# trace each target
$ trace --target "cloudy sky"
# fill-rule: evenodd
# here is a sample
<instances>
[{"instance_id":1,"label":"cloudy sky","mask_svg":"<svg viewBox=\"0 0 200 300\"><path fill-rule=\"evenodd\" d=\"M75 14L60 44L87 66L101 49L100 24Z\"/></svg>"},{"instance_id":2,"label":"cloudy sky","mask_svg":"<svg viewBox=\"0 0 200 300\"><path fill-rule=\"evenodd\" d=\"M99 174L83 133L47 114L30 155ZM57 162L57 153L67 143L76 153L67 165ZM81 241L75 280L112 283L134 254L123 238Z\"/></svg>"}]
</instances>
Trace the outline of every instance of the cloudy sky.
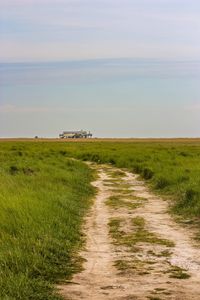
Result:
<instances>
[{"instance_id":1,"label":"cloudy sky","mask_svg":"<svg viewBox=\"0 0 200 300\"><path fill-rule=\"evenodd\" d=\"M200 53L200 0L79 0L0 0L1 22L1 41L0 61L18 61L78 59L131 57L176 59L199 59Z\"/></svg>"},{"instance_id":2,"label":"cloudy sky","mask_svg":"<svg viewBox=\"0 0 200 300\"><path fill-rule=\"evenodd\" d=\"M46 136L55 136L63 129L90 129L98 136L200 136L200 89L199 85L200 73L200 0L60 0L0 0L0 37L1 41L0 54L0 136L31 136L35 134Z\"/></svg>"}]
</instances>

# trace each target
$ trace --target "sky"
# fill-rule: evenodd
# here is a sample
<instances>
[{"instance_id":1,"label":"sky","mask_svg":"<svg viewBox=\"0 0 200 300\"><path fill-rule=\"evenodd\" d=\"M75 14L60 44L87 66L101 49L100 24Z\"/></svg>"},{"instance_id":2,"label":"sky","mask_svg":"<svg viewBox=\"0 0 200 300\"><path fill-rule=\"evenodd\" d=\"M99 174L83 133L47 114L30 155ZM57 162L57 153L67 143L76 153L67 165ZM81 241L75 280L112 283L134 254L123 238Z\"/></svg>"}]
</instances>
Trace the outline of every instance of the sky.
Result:
<instances>
[{"instance_id":1,"label":"sky","mask_svg":"<svg viewBox=\"0 0 200 300\"><path fill-rule=\"evenodd\" d=\"M58 0L0 0L0 137L32 136L37 135L47 137L57 136L63 130L89 129L96 137L193 137L200 136L200 5L200 0Z\"/></svg>"},{"instance_id":2,"label":"sky","mask_svg":"<svg viewBox=\"0 0 200 300\"><path fill-rule=\"evenodd\" d=\"M199 0L95 0L0 0L1 22L1 41L0 61L41 61L75 59L110 58L128 57L176 59L199 59L200 47L200 4Z\"/></svg>"}]
</instances>

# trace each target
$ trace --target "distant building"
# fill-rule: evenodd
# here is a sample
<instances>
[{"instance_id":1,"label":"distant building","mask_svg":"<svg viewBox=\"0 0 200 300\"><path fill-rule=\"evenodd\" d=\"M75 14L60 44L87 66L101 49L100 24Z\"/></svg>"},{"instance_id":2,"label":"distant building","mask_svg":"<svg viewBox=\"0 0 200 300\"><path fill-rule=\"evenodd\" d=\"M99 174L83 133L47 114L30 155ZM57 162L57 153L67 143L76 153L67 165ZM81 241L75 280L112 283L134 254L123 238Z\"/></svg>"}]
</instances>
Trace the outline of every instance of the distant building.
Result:
<instances>
[{"instance_id":1,"label":"distant building","mask_svg":"<svg viewBox=\"0 0 200 300\"><path fill-rule=\"evenodd\" d=\"M59 134L59 136L61 139L76 138L90 138L92 137L92 133L91 135L90 130L89 132L82 130L80 131L63 131L63 133Z\"/></svg>"}]
</instances>

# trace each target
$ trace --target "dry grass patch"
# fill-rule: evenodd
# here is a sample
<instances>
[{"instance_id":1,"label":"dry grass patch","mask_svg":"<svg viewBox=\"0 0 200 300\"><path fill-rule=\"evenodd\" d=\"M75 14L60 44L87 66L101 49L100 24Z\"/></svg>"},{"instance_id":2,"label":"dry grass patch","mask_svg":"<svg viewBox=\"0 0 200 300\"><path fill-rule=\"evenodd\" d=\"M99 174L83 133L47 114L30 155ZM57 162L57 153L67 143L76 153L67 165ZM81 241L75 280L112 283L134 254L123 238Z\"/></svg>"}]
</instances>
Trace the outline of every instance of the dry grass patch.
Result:
<instances>
[{"instance_id":1,"label":"dry grass patch","mask_svg":"<svg viewBox=\"0 0 200 300\"><path fill-rule=\"evenodd\" d=\"M138 216L132 219L132 225L133 225L131 233L127 233L121 230L121 225L123 221L124 223L124 219L120 218L114 218L109 222L110 232L110 233L116 244L123 245L133 248L132 247L136 246L139 243L146 243L163 245L167 247L174 247L174 243L172 241L158 237L156 234L149 231L145 228L145 222L144 218Z\"/></svg>"},{"instance_id":2,"label":"dry grass patch","mask_svg":"<svg viewBox=\"0 0 200 300\"><path fill-rule=\"evenodd\" d=\"M133 273L139 275L146 275L150 274L150 268L148 268L148 263L147 261L143 261L136 258L132 260L117 260L114 265L118 268L117 269L121 271L120 274L131 273Z\"/></svg>"},{"instance_id":3,"label":"dry grass patch","mask_svg":"<svg viewBox=\"0 0 200 300\"><path fill-rule=\"evenodd\" d=\"M156 253L152 250L150 250L149 249L148 254L156 257L170 257L172 254L172 252L167 249L160 252L161 253Z\"/></svg>"},{"instance_id":4,"label":"dry grass patch","mask_svg":"<svg viewBox=\"0 0 200 300\"><path fill-rule=\"evenodd\" d=\"M179 267L177 266L171 266L171 268L164 273L168 273L170 274L169 276L170 278L183 279L187 279L191 277L187 272L187 270Z\"/></svg>"},{"instance_id":5,"label":"dry grass patch","mask_svg":"<svg viewBox=\"0 0 200 300\"><path fill-rule=\"evenodd\" d=\"M126 175L125 172L124 172L120 170L113 170L115 171L111 170L107 172L109 173L109 175L113 178L121 178L125 176Z\"/></svg>"},{"instance_id":6,"label":"dry grass patch","mask_svg":"<svg viewBox=\"0 0 200 300\"><path fill-rule=\"evenodd\" d=\"M128 196L126 197L133 196L133 190L131 190L127 188L128 189L124 189L120 187L119 186L118 184L116 188L114 188L114 185L112 185L113 189L110 190L112 191L110 192L119 194L124 195Z\"/></svg>"},{"instance_id":7,"label":"dry grass patch","mask_svg":"<svg viewBox=\"0 0 200 300\"><path fill-rule=\"evenodd\" d=\"M141 206L142 203L135 200L140 200L139 198L135 197L132 196L131 199L127 197L126 196L124 200L124 197L121 195L112 195L114 196L110 196L106 202L107 205L115 209L123 207L130 209L134 209L140 206ZM133 198L134 200L136 202L133 202Z\"/></svg>"}]
</instances>

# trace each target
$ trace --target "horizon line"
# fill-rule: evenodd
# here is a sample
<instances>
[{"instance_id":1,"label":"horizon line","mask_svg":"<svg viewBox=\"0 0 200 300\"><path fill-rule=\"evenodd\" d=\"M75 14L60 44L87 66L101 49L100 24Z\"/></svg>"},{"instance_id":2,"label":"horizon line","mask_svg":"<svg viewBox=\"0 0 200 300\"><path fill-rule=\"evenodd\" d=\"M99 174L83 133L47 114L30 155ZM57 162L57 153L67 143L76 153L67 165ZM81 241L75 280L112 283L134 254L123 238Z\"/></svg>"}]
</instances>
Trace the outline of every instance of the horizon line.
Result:
<instances>
[{"instance_id":1,"label":"horizon line","mask_svg":"<svg viewBox=\"0 0 200 300\"><path fill-rule=\"evenodd\" d=\"M187 59L189 58L184 59L180 59L180 60L176 58L175 59L171 58L164 58L148 57L142 58L144 57L113 57L111 58L107 57L103 58L99 57L99 58L71 59L63 59L59 60L55 59L56 60L37 60L17 61L1 61L0 59L0 64L40 64L38 63L45 64L51 63L74 62L89 62L110 61L123 60L123 61L127 60L138 61L144 61L149 62L147 61L162 62L175 62L179 63L196 62L200 62L200 58L198 59Z\"/></svg>"}]
</instances>

